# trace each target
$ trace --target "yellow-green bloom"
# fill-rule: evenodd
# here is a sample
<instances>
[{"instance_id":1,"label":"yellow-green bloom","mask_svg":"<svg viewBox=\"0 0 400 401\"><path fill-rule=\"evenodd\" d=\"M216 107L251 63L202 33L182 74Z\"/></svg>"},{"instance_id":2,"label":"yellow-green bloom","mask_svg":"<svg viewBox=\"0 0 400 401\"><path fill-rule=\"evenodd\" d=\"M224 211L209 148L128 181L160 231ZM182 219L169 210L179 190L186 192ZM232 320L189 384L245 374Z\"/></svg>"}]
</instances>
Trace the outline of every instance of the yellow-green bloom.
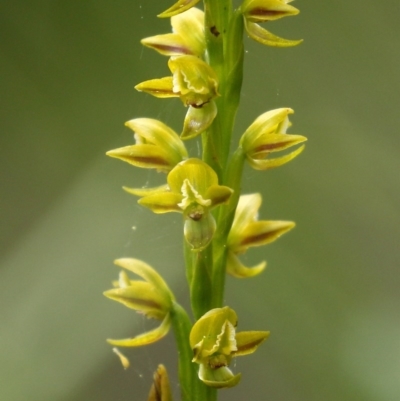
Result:
<instances>
[{"instance_id":1,"label":"yellow-green bloom","mask_svg":"<svg viewBox=\"0 0 400 401\"><path fill-rule=\"evenodd\" d=\"M294 158L304 150L304 145L303 145L290 153L280 157L274 158L269 158L270 153L284 150L298 144L307 141L306 137L299 135L292 135L286 134L286 131L291 124L289 120L288 115L293 113L293 110L289 108L282 108L269 111L258 117L247 129L241 138L240 143L250 165L257 170L265 170L283 165Z\"/></svg>"},{"instance_id":2,"label":"yellow-green bloom","mask_svg":"<svg viewBox=\"0 0 400 401\"><path fill-rule=\"evenodd\" d=\"M183 160L187 159L188 154L184 144L177 134L170 128L163 123L157 120L148 118L137 118L124 123L133 131L136 144L112 150L106 153L108 156L115 157L131 164L137 167L146 168L154 168L160 171L168 172L177 164Z\"/></svg>"},{"instance_id":3,"label":"yellow-green bloom","mask_svg":"<svg viewBox=\"0 0 400 401\"><path fill-rule=\"evenodd\" d=\"M211 209L228 201L233 191L229 187L218 185L218 178L216 173L205 163L199 159L192 158L180 163L173 169L169 173L167 178L168 188L159 188L161 189L139 199L139 204L149 208L155 213L179 212L184 214L184 234L187 241L195 251L202 250L208 245L212 238L216 228L216 224L214 218L211 213Z\"/></svg>"},{"instance_id":4,"label":"yellow-green bloom","mask_svg":"<svg viewBox=\"0 0 400 401\"><path fill-rule=\"evenodd\" d=\"M227 272L238 278L252 277L262 272L266 266L266 262L264 261L255 266L249 268L243 265L239 260L238 255L245 253L249 247L253 247L265 245L274 241L294 227L296 223L289 221L266 221L264 220L258 221L258 211L261 205L262 199L260 194L256 193L254 194L242 195L239 200L231 230L228 237L227 243L228 247L227 268Z\"/></svg>"},{"instance_id":5,"label":"yellow-green bloom","mask_svg":"<svg viewBox=\"0 0 400 401\"><path fill-rule=\"evenodd\" d=\"M241 8L244 18L246 31L251 38L262 44L277 47L284 47L295 46L301 43L303 40L287 40L274 35L257 24L259 23L271 21L288 16L293 16L298 14L299 10L288 4L293 0L245 0L242 5Z\"/></svg>"},{"instance_id":6,"label":"yellow-green bloom","mask_svg":"<svg viewBox=\"0 0 400 401\"><path fill-rule=\"evenodd\" d=\"M245 355L253 353L262 342L268 338L270 332L262 331L252 331L235 333L238 320L235 312L228 307L211 309L194 324L190 334L190 344L194 354L193 362L197 362L200 366L198 376L206 385L217 388L230 387L234 386L240 381L241 373L234 375L228 367L233 357Z\"/></svg>"},{"instance_id":7,"label":"yellow-green bloom","mask_svg":"<svg viewBox=\"0 0 400 401\"><path fill-rule=\"evenodd\" d=\"M157 328L132 338L117 340L111 339L107 340L111 345L126 347L134 347L148 345L162 338L168 333L171 322L170 313L174 300L174 296L160 275L150 266L144 262L137 259L127 258L114 260L116 265L128 270L141 277L145 281L139 280L130 280L125 271L120 271L119 280L113 283L115 288L104 292L105 296L121 303L130 308L151 318L163 321Z\"/></svg>"},{"instance_id":8,"label":"yellow-green bloom","mask_svg":"<svg viewBox=\"0 0 400 401\"><path fill-rule=\"evenodd\" d=\"M204 12L194 7L181 14L171 17L172 33L159 35L145 38L141 40L142 44L155 50L163 55L170 56L194 55L202 58L206 48L204 32Z\"/></svg>"},{"instance_id":9,"label":"yellow-green bloom","mask_svg":"<svg viewBox=\"0 0 400 401\"><path fill-rule=\"evenodd\" d=\"M198 3L201 0L178 0L178 2L176 3L171 7L165 11L158 15L158 17L163 18L171 17L181 13L189 9Z\"/></svg>"},{"instance_id":10,"label":"yellow-green bloom","mask_svg":"<svg viewBox=\"0 0 400 401\"><path fill-rule=\"evenodd\" d=\"M189 107L188 111L185 118L183 131L181 134L182 139L187 139L192 138L200 134L210 126L217 113L217 109L213 99L219 96L218 89L218 82L216 74L212 68L204 61L192 55L173 57L169 59L168 64L173 76L157 79L149 80L136 85L136 89L150 94L159 98L164 98L179 97L185 105Z\"/></svg>"}]
</instances>

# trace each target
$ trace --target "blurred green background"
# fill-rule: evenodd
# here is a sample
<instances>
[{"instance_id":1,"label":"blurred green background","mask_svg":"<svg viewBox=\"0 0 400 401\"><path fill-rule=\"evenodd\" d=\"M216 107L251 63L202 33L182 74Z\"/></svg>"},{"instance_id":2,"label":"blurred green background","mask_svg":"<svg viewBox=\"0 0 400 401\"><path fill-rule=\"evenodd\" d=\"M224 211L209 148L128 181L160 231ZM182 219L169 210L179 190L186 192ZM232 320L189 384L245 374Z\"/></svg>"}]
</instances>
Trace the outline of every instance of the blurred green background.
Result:
<instances>
[{"instance_id":1,"label":"blurred green background","mask_svg":"<svg viewBox=\"0 0 400 401\"><path fill-rule=\"evenodd\" d=\"M0 401L145 400L156 365L163 361L170 370L176 397L179 392L175 371L174 339L171 335L151 347L126 351L133 367L124 372L104 338L135 335L152 324L101 295L118 273L111 260L124 256L140 257L158 269L183 301L186 297L181 250L181 224L179 216L156 216L138 207L134 199L120 190L122 185L139 186L160 181L156 174L134 168L103 156L106 150L132 143L131 133L122 125L128 119L145 116L161 119L179 132L185 110L178 101L162 101L135 92L132 86L143 80L167 75L166 58L140 46L139 38L169 31L169 21L154 17L170 5L171 0L111 1L2 0L0 7L1 144L0 251ZM221 391L221 400L328 401L398 401L400 397L400 262L399 253L400 89L399 4L393 0L382 2L363 0L337 2L296 1L301 15L268 25L272 32L290 39L305 38L303 45L292 49L265 48L246 39L246 68L241 108L236 129L237 137L262 111L287 105L295 110L291 132L306 135L309 139L305 153L285 167L265 173L245 169L244 192L259 191L264 197L261 218L296 220L298 228L272 245L249 252L245 259L250 265L266 258L270 266L262 276L242 281L227 279L226 303L238 311L241 330L270 329L272 338L254 355L236 360L234 369L243 373L242 383L234 389Z\"/></svg>"}]
</instances>

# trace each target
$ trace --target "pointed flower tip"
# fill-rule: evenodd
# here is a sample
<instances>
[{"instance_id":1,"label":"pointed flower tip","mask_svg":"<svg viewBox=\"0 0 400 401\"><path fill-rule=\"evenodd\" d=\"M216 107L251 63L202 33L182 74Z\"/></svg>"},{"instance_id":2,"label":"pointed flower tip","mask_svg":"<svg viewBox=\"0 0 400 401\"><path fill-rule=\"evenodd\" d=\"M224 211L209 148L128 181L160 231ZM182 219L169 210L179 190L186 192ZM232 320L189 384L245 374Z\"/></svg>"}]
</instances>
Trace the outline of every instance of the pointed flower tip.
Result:
<instances>
[{"instance_id":1,"label":"pointed flower tip","mask_svg":"<svg viewBox=\"0 0 400 401\"><path fill-rule=\"evenodd\" d=\"M179 0L178 2L173 5L173 6L161 13L157 15L157 17L162 18L168 18L181 13L189 9L198 3L201 0Z\"/></svg>"}]
</instances>

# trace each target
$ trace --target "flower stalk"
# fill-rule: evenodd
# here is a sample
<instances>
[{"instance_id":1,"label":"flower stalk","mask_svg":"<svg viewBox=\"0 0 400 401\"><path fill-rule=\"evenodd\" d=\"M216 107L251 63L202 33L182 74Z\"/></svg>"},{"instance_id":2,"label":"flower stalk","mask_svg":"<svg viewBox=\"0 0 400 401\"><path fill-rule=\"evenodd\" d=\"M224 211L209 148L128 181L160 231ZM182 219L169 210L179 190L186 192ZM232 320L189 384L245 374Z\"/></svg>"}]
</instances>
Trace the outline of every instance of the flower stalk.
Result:
<instances>
[{"instance_id":1,"label":"flower stalk","mask_svg":"<svg viewBox=\"0 0 400 401\"><path fill-rule=\"evenodd\" d=\"M253 247L266 245L276 240L295 226L294 222L282 220L261 220L258 215L262 200L260 193L241 194L241 182L243 170L246 163L255 170L264 171L282 166L292 160L303 151L306 138L302 135L286 133L291 126L289 118L294 112L288 107L267 111L252 121L237 143L232 143L236 114L239 107L243 77L244 47L244 34L264 45L275 47L288 47L297 45L302 41L279 38L259 25L288 16L297 15L299 11L290 4L291 0L246 0L235 9L231 0L203 0L203 10L196 7L200 0L179 0L169 8L157 16L171 19L172 33L161 34L142 39L142 44L168 58L167 64L172 75L160 78L151 78L135 86L137 90L162 99L178 97L187 109L180 133L160 121L149 118L135 118L125 124L133 131L135 143L118 149L111 150L106 154L140 168L154 169L165 176L164 184L147 188L123 188L126 192L137 197L140 205L157 214L175 212L182 216L183 247L192 316L177 302L177 298L154 268L137 259L119 259L115 263L124 269L111 290L105 292L106 296L152 319L161 321L159 326L145 333L123 340L107 340L113 345L134 347L148 345L163 338L172 329L176 341L179 358L178 370L182 401L217 401L218 389L235 387L241 379L241 374L233 372L230 367L233 358L253 353L269 336L269 331L252 331L236 332L238 319L235 311L225 305L225 275L229 274L237 278L249 278L261 274L266 266L265 260L250 268L242 263L241 255ZM149 397L151 401L171 401L172 397L165 366L158 365ZM184 142L192 140L202 142L201 158L192 157ZM125 270L139 276L142 280L131 280Z\"/></svg>"}]
</instances>

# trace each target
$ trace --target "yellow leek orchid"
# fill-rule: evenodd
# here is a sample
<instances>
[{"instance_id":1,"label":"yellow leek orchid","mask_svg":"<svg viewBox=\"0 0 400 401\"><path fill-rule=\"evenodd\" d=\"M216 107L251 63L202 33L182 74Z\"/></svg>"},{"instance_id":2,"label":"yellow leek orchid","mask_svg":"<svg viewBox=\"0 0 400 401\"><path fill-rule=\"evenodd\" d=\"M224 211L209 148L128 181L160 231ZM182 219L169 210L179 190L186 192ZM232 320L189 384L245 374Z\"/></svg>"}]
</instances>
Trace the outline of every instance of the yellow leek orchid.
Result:
<instances>
[{"instance_id":1,"label":"yellow leek orchid","mask_svg":"<svg viewBox=\"0 0 400 401\"><path fill-rule=\"evenodd\" d=\"M175 298L167 285L158 273L150 266L144 262L137 259L127 258L115 260L115 264L143 278L143 280L130 280L125 271L120 271L119 280L113 283L115 288L104 292L105 296L111 299L119 302L130 308L151 318L162 321L160 326L147 332L132 338L117 340L112 339L106 340L112 345L124 347L136 347L150 344L164 337L168 332L171 324L170 311Z\"/></svg>"},{"instance_id":2,"label":"yellow leek orchid","mask_svg":"<svg viewBox=\"0 0 400 401\"><path fill-rule=\"evenodd\" d=\"M154 168L160 171L168 172L177 164L183 160L187 159L188 154L184 144L177 134L170 128L160 121L148 118L138 118L126 122L125 125L133 131L136 144L112 150L106 153L108 156L120 159L137 167L146 168Z\"/></svg>"},{"instance_id":3,"label":"yellow leek orchid","mask_svg":"<svg viewBox=\"0 0 400 401\"><path fill-rule=\"evenodd\" d=\"M303 145L290 153L280 157L273 158L269 158L270 153L281 151L306 141L306 137L299 135L292 135L286 134L286 131L291 124L289 120L288 115L293 113L293 110L289 108L281 108L265 112L255 120L247 129L241 138L240 143L250 165L257 170L266 170L271 168L278 167L290 161L298 155L305 149Z\"/></svg>"},{"instance_id":4,"label":"yellow leek orchid","mask_svg":"<svg viewBox=\"0 0 400 401\"><path fill-rule=\"evenodd\" d=\"M179 97L188 109L184 123L184 127L180 137L183 139L190 139L204 132L212 123L217 113L217 108L213 99L219 96L217 76L213 69L204 61L192 55L185 55L187 56L173 57L169 59L168 64L173 76L145 81L135 86L136 90L145 92L159 98L164 98Z\"/></svg>"},{"instance_id":5,"label":"yellow leek orchid","mask_svg":"<svg viewBox=\"0 0 400 401\"><path fill-rule=\"evenodd\" d=\"M172 31L173 33L158 35L142 39L141 43L146 46L155 50L163 55L170 56L194 55L202 58L206 48L204 33L204 12L194 7L186 11L171 18Z\"/></svg>"},{"instance_id":6,"label":"yellow leek orchid","mask_svg":"<svg viewBox=\"0 0 400 401\"><path fill-rule=\"evenodd\" d=\"M216 173L205 163L199 159L192 158L178 164L175 168L170 171L167 178L168 188L161 188L140 199L138 203L150 209L155 213L179 212L184 214L184 234L187 241L195 252L203 249L208 245L212 238L216 228L216 223L210 211L211 209L228 201L233 191L229 187L218 185L218 178Z\"/></svg>"},{"instance_id":7,"label":"yellow leek orchid","mask_svg":"<svg viewBox=\"0 0 400 401\"><path fill-rule=\"evenodd\" d=\"M259 23L271 21L288 16L293 16L298 14L299 10L288 4L293 0L245 0L241 6L241 10L244 18L245 28L249 36L260 43L265 45L279 47L286 47L295 46L301 43L303 40L287 40L274 35L257 24Z\"/></svg>"},{"instance_id":8,"label":"yellow leek orchid","mask_svg":"<svg viewBox=\"0 0 400 401\"><path fill-rule=\"evenodd\" d=\"M228 307L212 309L201 317L194 325L190 334L190 344L194 354L193 362L200 364L198 376L206 385L217 388L232 387L240 382L241 373L234 375L228 367L233 357L251 354L255 351L260 344L268 338L270 332L262 331L252 331L235 333L238 320L235 311Z\"/></svg>"},{"instance_id":9,"label":"yellow leek orchid","mask_svg":"<svg viewBox=\"0 0 400 401\"><path fill-rule=\"evenodd\" d=\"M227 272L237 278L243 278L252 277L262 272L266 266L266 262L264 261L255 266L249 268L243 265L239 260L238 255L245 253L249 247L253 247L265 245L271 243L290 230L295 226L295 222L285 221L266 221L264 220L258 221L258 211L261 205L262 199L260 194L256 193L241 196L236 210L234 220L227 241L228 248L227 265Z\"/></svg>"}]
</instances>

